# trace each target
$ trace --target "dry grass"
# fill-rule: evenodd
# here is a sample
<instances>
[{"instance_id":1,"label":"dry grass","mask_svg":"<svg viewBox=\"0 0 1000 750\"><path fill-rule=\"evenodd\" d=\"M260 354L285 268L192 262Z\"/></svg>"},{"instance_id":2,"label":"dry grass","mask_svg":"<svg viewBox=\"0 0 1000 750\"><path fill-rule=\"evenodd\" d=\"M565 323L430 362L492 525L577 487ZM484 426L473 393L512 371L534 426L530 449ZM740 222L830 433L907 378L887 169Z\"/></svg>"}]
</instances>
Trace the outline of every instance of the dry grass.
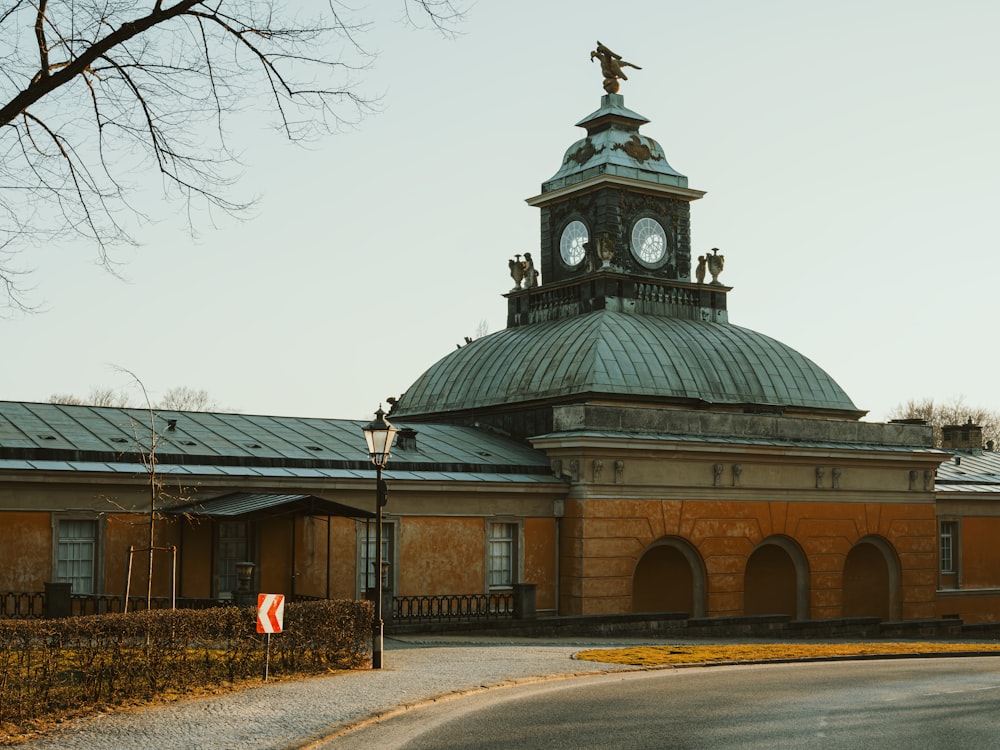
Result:
<instances>
[{"instance_id":1,"label":"dry grass","mask_svg":"<svg viewBox=\"0 0 1000 750\"><path fill-rule=\"evenodd\" d=\"M651 666L727 662L756 662L760 661L877 655L923 654L951 654L963 652L1000 653L1000 644L910 642L876 643L761 643L694 645L656 645L609 649L594 649L578 652L577 659L606 663L641 666Z\"/></svg>"}]
</instances>

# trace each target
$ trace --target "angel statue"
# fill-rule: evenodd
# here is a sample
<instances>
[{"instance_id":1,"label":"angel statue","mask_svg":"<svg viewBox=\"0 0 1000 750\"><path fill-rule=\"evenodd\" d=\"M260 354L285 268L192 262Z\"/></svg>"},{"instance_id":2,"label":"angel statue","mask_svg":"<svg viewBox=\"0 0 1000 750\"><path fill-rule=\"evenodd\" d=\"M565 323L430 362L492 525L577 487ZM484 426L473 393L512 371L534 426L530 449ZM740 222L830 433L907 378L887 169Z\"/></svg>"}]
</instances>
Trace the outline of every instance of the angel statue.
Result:
<instances>
[{"instance_id":1,"label":"angel statue","mask_svg":"<svg viewBox=\"0 0 1000 750\"><path fill-rule=\"evenodd\" d=\"M598 41L596 50L590 53L591 62L595 58L600 59L602 73L604 77L603 88L609 94L616 94L619 90L619 84L617 79L628 80L621 67L631 67L641 71L640 67L625 61L618 55Z\"/></svg>"},{"instance_id":2,"label":"angel statue","mask_svg":"<svg viewBox=\"0 0 1000 750\"><path fill-rule=\"evenodd\" d=\"M705 279L706 271L706 256L702 255L698 257L698 262L696 270L696 280L698 284L703 284Z\"/></svg>"},{"instance_id":3,"label":"angel statue","mask_svg":"<svg viewBox=\"0 0 1000 750\"><path fill-rule=\"evenodd\" d=\"M537 269L536 269L530 253L526 252L524 255L525 260L524 265L524 288L529 289L538 287L538 278L539 274Z\"/></svg>"}]
</instances>

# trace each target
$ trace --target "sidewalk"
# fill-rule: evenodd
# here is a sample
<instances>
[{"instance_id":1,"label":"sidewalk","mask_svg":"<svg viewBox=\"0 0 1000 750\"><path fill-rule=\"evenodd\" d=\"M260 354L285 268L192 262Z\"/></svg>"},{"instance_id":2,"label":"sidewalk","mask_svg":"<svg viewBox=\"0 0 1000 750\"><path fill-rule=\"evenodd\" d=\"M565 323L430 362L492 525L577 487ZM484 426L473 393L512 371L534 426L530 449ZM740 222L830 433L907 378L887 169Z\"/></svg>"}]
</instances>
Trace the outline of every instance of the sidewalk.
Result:
<instances>
[{"instance_id":1,"label":"sidewalk","mask_svg":"<svg viewBox=\"0 0 1000 750\"><path fill-rule=\"evenodd\" d=\"M507 684L576 675L636 669L571 659L575 652L595 646L641 643L643 639L535 639L414 636L386 639L383 670L362 670L263 686L214 697L188 699L172 704L125 710L71 722L56 730L17 747L35 750L90 750L107 748L117 750L153 750L164 748L194 750L268 750L304 748L366 718L436 698Z\"/></svg>"}]
</instances>

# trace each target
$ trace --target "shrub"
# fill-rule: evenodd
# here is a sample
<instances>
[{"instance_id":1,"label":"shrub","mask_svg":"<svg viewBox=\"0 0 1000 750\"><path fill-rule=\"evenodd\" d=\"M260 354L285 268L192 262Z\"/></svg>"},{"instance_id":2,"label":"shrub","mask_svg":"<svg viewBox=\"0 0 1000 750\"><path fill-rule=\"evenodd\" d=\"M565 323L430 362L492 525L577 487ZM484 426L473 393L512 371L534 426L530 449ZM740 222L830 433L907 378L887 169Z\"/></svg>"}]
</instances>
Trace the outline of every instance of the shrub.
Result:
<instances>
[{"instance_id":1,"label":"shrub","mask_svg":"<svg viewBox=\"0 0 1000 750\"><path fill-rule=\"evenodd\" d=\"M253 679L263 675L267 638L255 632L256 608L223 607L203 610L157 610L40 621L0 620L0 735L22 731L38 719L73 715L104 708ZM272 636L269 673L276 675L304 674L357 667L368 661L367 643L372 627L373 607L368 601L326 600L287 604L283 633Z\"/></svg>"}]
</instances>

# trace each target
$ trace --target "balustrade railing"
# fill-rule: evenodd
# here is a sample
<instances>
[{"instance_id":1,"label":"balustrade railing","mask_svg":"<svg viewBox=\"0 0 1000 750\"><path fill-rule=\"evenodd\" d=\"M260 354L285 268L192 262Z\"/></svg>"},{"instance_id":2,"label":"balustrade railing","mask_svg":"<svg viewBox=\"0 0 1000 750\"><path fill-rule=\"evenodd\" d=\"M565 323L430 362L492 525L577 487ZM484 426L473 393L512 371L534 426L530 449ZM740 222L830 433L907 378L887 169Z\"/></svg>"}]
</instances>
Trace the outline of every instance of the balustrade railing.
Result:
<instances>
[{"instance_id":1,"label":"balustrade railing","mask_svg":"<svg viewBox=\"0 0 1000 750\"><path fill-rule=\"evenodd\" d=\"M496 592L485 594L465 594L402 596L392 597L392 621L404 624L428 623L467 622L513 619L515 615L514 593L510 592ZM42 592L24 592L8 591L0 593L0 619L44 619L46 615L46 594ZM70 599L72 616L118 613L122 611L123 597L114 595L72 595ZM233 605L232 601L222 601L204 598L177 598L176 603L177 608L200 609ZM129 611L146 610L146 597L129 597ZM152 609L169 609L171 605L170 597L152 597L151 602ZM297 595L296 600L311 600L316 598Z\"/></svg>"},{"instance_id":2,"label":"balustrade railing","mask_svg":"<svg viewBox=\"0 0 1000 750\"><path fill-rule=\"evenodd\" d=\"M35 619L44 617L45 607L45 594L41 592L25 592L7 591L0 593L0 618L11 619Z\"/></svg>"},{"instance_id":3,"label":"balustrade railing","mask_svg":"<svg viewBox=\"0 0 1000 750\"><path fill-rule=\"evenodd\" d=\"M454 622L469 622L510 619L514 618L514 596L510 591L485 594L467 594L407 596L393 597L392 617L394 622L404 624Z\"/></svg>"},{"instance_id":4,"label":"balustrade railing","mask_svg":"<svg viewBox=\"0 0 1000 750\"><path fill-rule=\"evenodd\" d=\"M45 619L47 611L47 596L45 592L36 592L0 591L0 619ZM72 616L78 616L113 613L120 613L122 609L123 597L112 595L71 595L70 600L70 612ZM196 609L224 606L231 603L213 599L193 598L177 598L176 603L177 608ZM152 609L168 609L172 606L170 597L152 597L151 602ZM146 609L146 598L143 596L129 597L129 610L133 611Z\"/></svg>"}]
</instances>

